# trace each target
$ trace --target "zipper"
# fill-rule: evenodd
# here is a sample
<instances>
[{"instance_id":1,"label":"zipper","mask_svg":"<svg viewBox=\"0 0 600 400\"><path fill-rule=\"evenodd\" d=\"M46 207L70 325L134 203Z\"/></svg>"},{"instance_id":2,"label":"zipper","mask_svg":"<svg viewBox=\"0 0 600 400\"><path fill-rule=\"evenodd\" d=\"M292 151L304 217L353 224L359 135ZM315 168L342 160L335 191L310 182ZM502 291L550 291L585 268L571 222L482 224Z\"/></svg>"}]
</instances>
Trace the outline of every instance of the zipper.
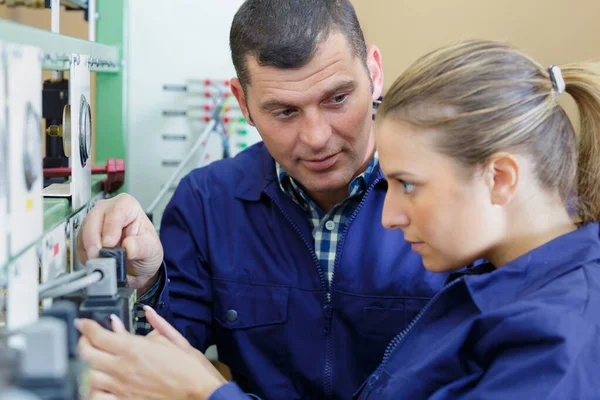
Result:
<instances>
[{"instance_id":1,"label":"zipper","mask_svg":"<svg viewBox=\"0 0 600 400\"><path fill-rule=\"evenodd\" d=\"M328 296L327 297L328 292L326 284L326 279L316 255L314 248L302 233L298 227L293 221L287 212L283 209L281 205L274 197L267 193L267 195L276 205L284 216L292 226L296 232L302 239L305 245L309 250L312 256L314 262L317 267L318 272L320 277L321 285L325 295L325 301L327 304Z\"/></svg>"},{"instance_id":2,"label":"zipper","mask_svg":"<svg viewBox=\"0 0 600 400\"><path fill-rule=\"evenodd\" d=\"M380 176L369 185L360 202L347 222L340 240L337 246L335 260L332 272L332 277L328 287L327 296L327 306L331 310L332 295L335 278L335 273L336 267L340 261L341 254L347 233L351 224L356 217L366 201L367 198L374 188L382 179ZM329 335L327 345L326 361L324 377L326 398L332 398L332 383L333 371L332 362L333 344L332 342L333 338Z\"/></svg>"},{"instance_id":3,"label":"zipper","mask_svg":"<svg viewBox=\"0 0 600 400\"><path fill-rule=\"evenodd\" d=\"M376 370L371 376L365 390L366 394L370 391L381 375L385 366L389 361L389 360L396 349L417 325L424 315L439 298L443 294L456 284L463 281L465 278L460 278L453 281L445 287L433 297L431 299L426 305L404 330L395 337L391 341L386 348L382 361Z\"/></svg>"},{"instance_id":4,"label":"zipper","mask_svg":"<svg viewBox=\"0 0 600 400\"><path fill-rule=\"evenodd\" d=\"M378 176L373 182L367 189L363 196L363 197L351 216L348 220L345 227L339 243L336 250L336 256L332 272L332 277L330 287L332 290L335 277L335 271L340 259L344 242L350 226L353 221L356 217L364 205L368 196L373 190L376 185L383 179ZM329 300L331 300L331 296L329 296Z\"/></svg>"},{"instance_id":5,"label":"zipper","mask_svg":"<svg viewBox=\"0 0 600 400\"><path fill-rule=\"evenodd\" d=\"M331 289L334 283L336 266L337 266L345 240L350 225L364 205L367 198L374 188L383 178L377 177L367 189L361 201L346 224L341 240L338 244L336 251L336 259L333 267L331 283L327 281L320 263L316 255L314 248L302 233L298 227L293 221L289 215L283 208L277 199L269 193L266 194L275 204L294 229L304 242L305 246L309 249L318 271L323 291L325 303L324 308L324 314L328 324L325 328L325 333L328 335L326 347L326 360L324 372L324 386L326 398L332 398L332 367L333 339L331 335L332 306Z\"/></svg>"}]
</instances>

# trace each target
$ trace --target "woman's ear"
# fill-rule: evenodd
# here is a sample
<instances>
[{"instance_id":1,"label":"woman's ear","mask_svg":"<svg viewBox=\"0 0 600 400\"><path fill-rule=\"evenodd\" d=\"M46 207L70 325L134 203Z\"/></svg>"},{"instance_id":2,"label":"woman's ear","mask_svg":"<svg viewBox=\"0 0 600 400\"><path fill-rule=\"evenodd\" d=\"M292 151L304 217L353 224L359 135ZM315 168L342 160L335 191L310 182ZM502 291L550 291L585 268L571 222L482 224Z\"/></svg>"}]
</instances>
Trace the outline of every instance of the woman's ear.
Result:
<instances>
[{"instance_id":1,"label":"woman's ear","mask_svg":"<svg viewBox=\"0 0 600 400\"><path fill-rule=\"evenodd\" d=\"M485 180L490 192L490 198L491 204L502 206L509 204L514 197L516 192L520 174L519 162L512 154L503 152L492 155L486 164L484 171Z\"/></svg>"}]
</instances>

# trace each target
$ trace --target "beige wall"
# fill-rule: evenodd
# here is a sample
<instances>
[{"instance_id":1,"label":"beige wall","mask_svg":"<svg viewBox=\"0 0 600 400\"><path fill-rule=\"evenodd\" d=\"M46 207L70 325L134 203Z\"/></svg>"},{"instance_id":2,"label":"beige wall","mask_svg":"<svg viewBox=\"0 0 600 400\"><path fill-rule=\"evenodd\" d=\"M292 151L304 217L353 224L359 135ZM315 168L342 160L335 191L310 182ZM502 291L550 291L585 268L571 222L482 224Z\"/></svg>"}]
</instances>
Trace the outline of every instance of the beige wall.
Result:
<instances>
[{"instance_id":1,"label":"beige wall","mask_svg":"<svg viewBox=\"0 0 600 400\"><path fill-rule=\"evenodd\" d=\"M422 55L436 48L461 39L485 39L505 41L524 50L543 65L561 65L571 62L600 60L600 0L408 0L351 0L357 12L368 43L379 46L383 56L385 89L413 62ZM571 117L576 128L578 123L575 105L569 96L562 96L561 102Z\"/></svg>"},{"instance_id":2,"label":"beige wall","mask_svg":"<svg viewBox=\"0 0 600 400\"><path fill-rule=\"evenodd\" d=\"M421 55L436 48L457 40L476 38L506 41L525 50L544 65L556 64L595 59L600 61L600 0L400 0L352 0L364 30L368 43L377 45L382 50L387 88L399 74Z\"/></svg>"}]
</instances>

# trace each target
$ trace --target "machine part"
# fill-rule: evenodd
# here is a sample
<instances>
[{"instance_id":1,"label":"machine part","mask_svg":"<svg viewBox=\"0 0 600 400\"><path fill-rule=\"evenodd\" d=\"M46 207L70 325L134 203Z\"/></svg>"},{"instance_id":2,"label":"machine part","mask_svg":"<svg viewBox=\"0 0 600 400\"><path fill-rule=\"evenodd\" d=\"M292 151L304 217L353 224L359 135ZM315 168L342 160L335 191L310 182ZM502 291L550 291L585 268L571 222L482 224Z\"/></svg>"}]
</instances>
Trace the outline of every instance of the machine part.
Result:
<instances>
[{"instance_id":1,"label":"machine part","mask_svg":"<svg viewBox=\"0 0 600 400\"><path fill-rule=\"evenodd\" d=\"M63 297L75 292L88 288L93 288L97 284L103 281L104 277L103 273L95 269L94 271L81 278L70 282L62 286L44 291L39 296L40 299L55 298Z\"/></svg>"},{"instance_id":2,"label":"machine part","mask_svg":"<svg viewBox=\"0 0 600 400\"><path fill-rule=\"evenodd\" d=\"M67 350L70 359L75 359L78 355L78 339L79 335L74 325L74 321L77 317L77 307L74 303L67 301L56 301L52 306L44 311L42 317L53 317L65 322L67 334L66 339Z\"/></svg>"},{"instance_id":3,"label":"machine part","mask_svg":"<svg viewBox=\"0 0 600 400\"><path fill-rule=\"evenodd\" d=\"M89 259L85 267L90 270L95 274L99 272L101 274L101 278L93 284L88 287L88 296L105 296L112 297L117 294L117 283L116 262L114 258L97 258L97 259Z\"/></svg>"},{"instance_id":4,"label":"machine part","mask_svg":"<svg viewBox=\"0 0 600 400\"><path fill-rule=\"evenodd\" d=\"M91 162L87 162L91 154L91 115L88 100L90 96L90 72L89 57L82 54L72 54L69 78L70 119L71 123L71 146L70 165L72 169L70 185L70 192L72 208L76 210L86 205L91 197ZM66 130L63 126L63 138Z\"/></svg>"},{"instance_id":5,"label":"machine part","mask_svg":"<svg viewBox=\"0 0 600 400\"><path fill-rule=\"evenodd\" d=\"M71 142L72 138L71 119L71 106L68 104L64 106L63 113L62 137L63 141L63 147L65 156L70 158L72 154L72 147Z\"/></svg>"},{"instance_id":6,"label":"machine part","mask_svg":"<svg viewBox=\"0 0 600 400\"><path fill-rule=\"evenodd\" d=\"M26 391L15 386L17 381L21 356L18 350L8 347L5 342L0 342L0 400L41 400L40 397L36 396L30 392ZM5 333L0 331L1 335Z\"/></svg>"},{"instance_id":7,"label":"machine part","mask_svg":"<svg viewBox=\"0 0 600 400\"><path fill-rule=\"evenodd\" d=\"M57 287L64 285L77 279L81 279L90 273L86 270L82 270L68 274L65 274L58 277L47 282L43 283L38 286L38 292L41 294Z\"/></svg>"},{"instance_id":8,"label":"machine part","mask_svg":"<svg viewBox=\"0 0 600 400\"><path fill-rule=\"evenodd\" d=\"M7 45L6 50L8 70L8 93L7 100L9 111L8 129L9 133L8 168L10 172L9 178L9 212L10 256L16 257L43 236L42 156L40 135L41 131L41 55L38 49L29 46Z\"/></svg>"},{"instance_id":9,"label":"machine part","mask_svg":"<svg viewBox=\"0 0 600 400\"><path fill-rule=\"evenodd\" d=\"M44 317L33 324L22 328L20 332L25 338L25 349L21 367L22 378L41 378L62 380L66 376L68 366L67 353L68 355L66 339L67 333L66 325L64 321L50 317Z\"/></svg>"},{"instance_id":10,"label":"machine part","mask_svg":"<svg viewBox=\"0 0 600 400\"><path fill-rule=\"evenodd\" d=\"M69 161L65 154L65 148L62 137L64 118L63 120L64 109L69 101L69 81L64 79L50 79L44 81L42 95L42 116L45 120L47 129L46 133L50 136L46 137L45 149L46 149L43 166L46 168L59 167L65 167L69 165ZM54 181L51 183L63 183ZM70 151L70 147L67 151Z\"/></svg>"},{"instance_id":11,"label":"machine part","mask_svg":"<svg viewBox=\"0 0 600 400\"><path fill-rule=\"evenodd\" d=\"M34 183L39 177L39 168L35 165L39 164L42 159L41 147L39 143L39 131L41 124L40 116L36 113L31 102L27 102L26 106L23 139L23 163L25 182L28 192L32 189Z\"/></svg>"},{"instance_id":12,"label":"machine part","mask_svg":"<svg viewBox=\"0 0 600 400\"><path fill-rule=\"evenodd\" d=\"M85 167L86 163L89 159L91 150L92 135L91 112L91 108L84 95L81 95L79 118L79 145L81 166Z\"/></svg>"},{"instance_id":13,"label":"machine part","mask_svg":"<svg viewBox=\"0 0 600 400\"><path fill-rule=\"evenodd\" d=\"M116 261L117 293L119 297L125 302L127 310L129 311L129 320L125 322L126 327L129 327L131 333L135 334L135 323L134 319L135 311L135 304L137 300L137 290L133 288L128 287L126 264L126 252L124 248L102 248L99 253L101 258L112 258Z\"/></svg>"},{"instance_id":14,"label":"machine part","mask_svg":"<svg viewBox=\"0 0 600 400\"><path fill-rule=\"evenodd\" d=\"M58 125L51 125L46 129L46 133L50 136L55 137L62 137L63 135L63 130L62 125L56 126Z\"/></svg>"},{"instance_id":15,"label":"machine part","mask_svg":"<svg viewBox=\"0 0 600 400\"><path fill-rule=\"evenodd\" d=\"M131 305L126 299L119 296L118 291L117 283L116 262L114 258L98 258L89 260L86 267L94 271L100 271L103 275L101 280L88 288L87 293L87 298L83 301L79 307L79 318L89 318L94 320L107 329L112 329L110 317L113 313L122 320L126 329L131 331L131 326L132 316Z\"/></svg>"},{"instance_id":16,"label":"machine part","mask_svg":"<svg viewBox=\"0 0 600 400\"><path fill-rule=\"evenodd\" d=\"M121 159L108 159L105 167L91 167L91 175L107 174L107 178L103 182L103 188L104 192L110 194L114 193L124 185L125 175L125 162ZM72 169L70 168L44 168L44 175L46 178L51 177L67 177L71 175Z\"/></svg>"},{"instance_id":17,"label":"machine part","mask_svg":"<svg viewBox=\"0 0 600 400\"><path fill-rule=\"evenodd\" d=\"M116 267L116 271L117 287L127 287L128 285L127 281L126 260L126 252L124 248L102 248L99 252L100 258L111 258L115 260Z\"/></svg>"},{"instance_id":18,"label":"machine part","mask_svg":"<svg viewBox=\"0 0 600 400\"><path fill-rule=\"evenodd\" d=\"M25 347L23 348L21 366L17 380L17 386L45 400L77 400L81 398L83 376L87 372L84 364L78 360L69 360L68 343L68 327L64 319L50 316L43 316L35 323L22 329L22 335L25 339Z\"/></svg>"}]
</instances>

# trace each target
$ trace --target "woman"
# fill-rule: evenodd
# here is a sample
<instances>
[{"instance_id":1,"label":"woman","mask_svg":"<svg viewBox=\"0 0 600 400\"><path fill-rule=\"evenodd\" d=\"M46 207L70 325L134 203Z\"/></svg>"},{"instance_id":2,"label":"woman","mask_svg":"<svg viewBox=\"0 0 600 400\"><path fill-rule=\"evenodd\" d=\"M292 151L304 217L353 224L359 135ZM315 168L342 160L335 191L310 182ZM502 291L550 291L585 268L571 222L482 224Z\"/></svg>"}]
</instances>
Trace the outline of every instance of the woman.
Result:
<instances>
[{"instance_id":1,"label":"woman","mask_svg":"<svg viewBox=\"0 0 600 400\"><path fill-rule=\"evenodd\" d=\"M440 49L421 58L395 82L378 110L377 143L380 163L389 183L382 222L388 229L401 229L415 251L422 255L425 268L437 272L453 272L445 288L427 305L409 327L390 343L380 366L355 394L360 399L467 399L471 398L554 399L600 399L600 244L598 220L600 216L600 74L587 65L546 69L520 52L496 42L468 41ZM169 327L149 310L148 318L161 333L187 350L185 368L148 375L96 372L95 380L114 393L148 380L155 382L182 382L170 397L232 399L245 397L233 383L227 383ZM101 333L117 354L150 339L110 333L89 322L78 323L85 336L81 345L84 356L105 368L98 351ZM578 103L582 132L577 136L557 98L566 90ZM180 354L163 340L166 349L152 363L179 358ZM460 271L461 267L482 259L488 262ZM116 349L116 335L124 342ZM579 218L579 228L572 220Z\"/></svg>"},{"instance_id":2,"label":"woman","mask_svg":"<svg viewBox=\"0 0 600 400\"><path fill-rule=\"evenodd\" d=\"M401 229L414 250L420 254L428 271L451 272L482 258L489 262L451 275L443 291L432 300L406 330L390 343L381 364L356 395L361 399L496 399L600 399L600 244L598 220L600 216L600 76L596 66L575 65L547 70L519 51L494 42L468 41L438 50L419 59L391 87L379 109L377 139L381 167L389 183L383 214L383 225L390 229ZM582 128L578 136L557 99L566 90L578 104ZM581 223L579 229L568 211L573 201Z\"/></svg>"}]
</instances>

